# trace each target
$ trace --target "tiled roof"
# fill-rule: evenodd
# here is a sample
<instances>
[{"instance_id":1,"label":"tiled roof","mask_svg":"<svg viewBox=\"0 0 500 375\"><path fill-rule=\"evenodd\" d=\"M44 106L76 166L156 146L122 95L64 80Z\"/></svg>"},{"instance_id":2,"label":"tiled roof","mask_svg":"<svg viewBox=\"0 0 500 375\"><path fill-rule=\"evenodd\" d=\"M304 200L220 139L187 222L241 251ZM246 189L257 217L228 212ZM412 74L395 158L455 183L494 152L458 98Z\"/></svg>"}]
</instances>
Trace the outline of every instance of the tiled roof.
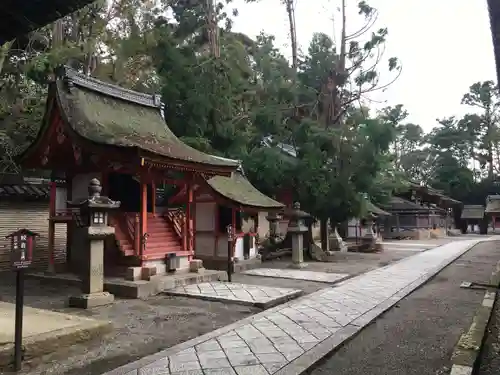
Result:
<instances>
[{"instance_id":1,"label":"tiled roof","mask_svg":"<svg viewBox=\"0 0 500 375\"><path fill-rule=\"evenodd\" d=\"M367 199L366 202L366 207L367 211L378 216L391 216L391 213L388 212L380 208Z\"/></svg>"},{"instance_id":2,"label":"tiled roof","mask_svg":"<svg viewBox=\"0 0 500 375\"><path fill-rule=\"evenodd\" d=\"M42 200L49 199L50 193L50 187L46 184L29 184L15 185L5 184L0 186L0 199L17 199L38 200Z\"/></svg>"},{"instance_id":3,"label":"tiled roof","mask_svg":"<svg viewBox=\"0 0 500 375\"><path fill-rule=\"evenodd\" d=\"M284 153L294 158L298 157L297 156L297 151L295 147L289 144L284 143L280 142L274 142L273 136L267 136L262 139L262 145L267 147L271 147L274 145L280 150Z\"/></svg>"},{"instance_id":4,"label":"tiled roof","mask_svg":"<svg viewBox=\"0 0 500 375\"><path fill-rule=\"evenodd\" d=\"M429 208L422 206L421 205L407 200L402 198L393 196L390 200L389 204L384 206L388 211L393 212L407 211L414 212L428 212Z\"/></svg>"},{"instance_id":5,"label":"tiled roof","mask_svg":"<svg viewBox=\"0 0 500 375\"><path fill-rule=\"evenodd\" d=\"M485 211L485 207L481 205L464 205L461 216L461 219L482 219L484 216Z\"/></svg>"}]
</instances>

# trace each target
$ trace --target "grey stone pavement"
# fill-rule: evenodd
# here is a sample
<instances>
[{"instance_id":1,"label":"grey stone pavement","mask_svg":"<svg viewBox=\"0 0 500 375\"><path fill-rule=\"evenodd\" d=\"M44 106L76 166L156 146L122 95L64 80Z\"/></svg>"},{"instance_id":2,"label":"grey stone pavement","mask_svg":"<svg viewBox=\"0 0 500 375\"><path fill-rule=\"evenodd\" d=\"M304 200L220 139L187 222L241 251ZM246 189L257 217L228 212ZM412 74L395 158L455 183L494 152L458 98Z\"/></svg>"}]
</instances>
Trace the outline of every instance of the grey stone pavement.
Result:
<instances>
[{"instance_id":1,"label":"grey stone pavement","mask_svg":"<svg viewBox=\"0 0 500 375\"><path fill-rule=\"evenodd\" d=\"M248 284L221 282L207 282L198 284L184 286L166 291L165 294L178 296L199 298L208 300L236 302L236 303L254 305L260 307L267 307L271 305L275 305L297 297L303 292L297 289L273 287Z\"/></svg>"},{"instance_id":2,"label":"grey stone pavement","mask_svg":"<svg viewBox=\"0 0 500 375\"><path fill-rule=\"evenodd\" d=\"M467 240L449 243L404 259L398 262L339 283L334 287L328 287L294 301L276 307L137 361L107 373L107 375L144 375L148 374L177 375L263 375L275 374L282 375L300 374L326 355L412 291L479 242L481 240Z\"/></svg>"},{"instance_id":3,"label":"grey stone pavement","mask_svg":"<svg viewBox=\"0 0 500 375\"><path fill-rule=\"evenodd\" d=\"M287 269L265 268L257 268L242 272L243 274L248 275L267 277L282 278L302 280L306 280L318 282L330 283L334 283L349 277L349 274L341 273L342 274L334 273L320 272L316 271L298 270Z\"/></svg>"},{"instance_id":4,"label":"grey stone pavement","mask_svg":"<svg viewBox=\"0 0 500 375\"><path fill-rule=\"evenodd\" d=\"M319 362L305 373L311 375L444 375L450 373L450 363L453 350L461 335L468 330L477 311L483 301L485 290L461 288L460 284L464 281L487 282L500 259L500 241L481 243L455 261L420 288L398 302L396 306L379 317L351 340ZM485 356L489 357L476 375L498 375L500 366L500 346L493 345L488 347L492 350ZM492 334L499 342L498 330Z\"/></svg>"}]
</instances>

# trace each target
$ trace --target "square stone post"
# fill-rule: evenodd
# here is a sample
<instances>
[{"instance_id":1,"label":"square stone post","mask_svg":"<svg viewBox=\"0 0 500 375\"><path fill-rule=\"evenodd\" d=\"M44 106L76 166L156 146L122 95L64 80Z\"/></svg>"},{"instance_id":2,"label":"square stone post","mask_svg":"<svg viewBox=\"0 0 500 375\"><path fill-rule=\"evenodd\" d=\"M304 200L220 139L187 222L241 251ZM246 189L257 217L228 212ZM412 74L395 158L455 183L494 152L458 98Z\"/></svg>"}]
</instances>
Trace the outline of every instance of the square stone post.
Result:
<instances>
[{"instance_id":1,"label":"square stone post","mask_svg":"<svg viewBox=\"0 0 500 375\"><path fill-rule=\"evenodd\" d=\"M304 216L300 209L300 205L297 201L294 205L294 209L291 214L288 228L288 232L291 233L292 241L292 261L291 268L303 268L308 265L304 262L303 254L304 250L304 233L308 231L308 228L304 224L303 220Z\"/></svg>"},{"instance_id":2,"label":"square stone post","mask_svg":"<svg viewBox=\"0 0 500 375\"><path fill-rule=\"evenodd\" d=\"M377 240L377 236L374 230L373 231L374 218L373 214L369 214L365 219L365 233L363 237L362 242L365 244L369 244L370 248L374 249L376 245Z\"/></svg>"},{"instance_id":3,"label":"square stone post","mask_svg":"<svg viewBox=\"0 0 500 375\"><path fill-rule=\"evenodd\" d=\"M86 309L111 303L114 301L114 295L104 291L104 241L107 236L114 234L114 228L108 225L108 214L111 209L115 209L120 206L120 202L111 201L108 197L101 196L102 187L100 183L97 179L91 179L89 186L89 198L82 201L69 203L75 207L79 207L83 220L87 226L87 235L85 259L85 263L82 268L81 281L81 294L69 297L69 306Z\"/></svg>"}]
</instances>

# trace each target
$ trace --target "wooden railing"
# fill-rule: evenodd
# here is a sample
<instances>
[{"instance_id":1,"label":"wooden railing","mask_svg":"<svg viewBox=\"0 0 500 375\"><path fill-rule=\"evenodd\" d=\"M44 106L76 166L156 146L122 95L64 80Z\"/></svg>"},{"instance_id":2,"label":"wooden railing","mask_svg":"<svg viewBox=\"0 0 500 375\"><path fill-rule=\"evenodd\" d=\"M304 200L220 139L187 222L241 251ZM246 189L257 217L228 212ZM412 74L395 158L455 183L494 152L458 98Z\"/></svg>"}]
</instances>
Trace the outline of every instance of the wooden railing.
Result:
<instances>
[{"instance_id":1,"label":"wooden railing","mask_svg":"<svg viewBox=\"0 0 500 375\"><path fill-rule=\"evenodd\" d=\"M139 214L132 212L117 212L110 216L110 224L116 228L116 230L121 232L125 238L124 239L128 240L132 245L135 255L139 255L141 248L140 230L139 219Z\"/></svg>"},{"instance_id":2,"label":"wooden railing","mask_svg":"<svg viewBox=\"0 0 500 375\"><path fill-rule=\"evenodd\" d=\"M181 238L183 238L183 236L185 225L186 216L184 211L180 208L170 208L166 211L165 216L171 223L177 235Z\"/></svg>"}]
</instances>

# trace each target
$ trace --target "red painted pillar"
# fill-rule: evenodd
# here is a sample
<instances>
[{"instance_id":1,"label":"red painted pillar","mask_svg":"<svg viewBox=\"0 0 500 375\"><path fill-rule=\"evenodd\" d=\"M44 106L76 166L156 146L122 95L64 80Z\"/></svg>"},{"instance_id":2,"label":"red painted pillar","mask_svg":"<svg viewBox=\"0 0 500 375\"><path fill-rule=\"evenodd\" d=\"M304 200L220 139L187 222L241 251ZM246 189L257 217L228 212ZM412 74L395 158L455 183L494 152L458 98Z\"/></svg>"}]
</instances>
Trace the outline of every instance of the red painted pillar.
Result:
<instances>
[{"instance_id":1,"label":"red painted pillar","mask_svg":"<svg viewBox=\"0 0 500 375\"><path fill-rule=\"evenodd\" d=\"M195 252L196 246L196 200L194 195L194 188L193 191L193 199L191 212L192 220L192 248L193 258L196 254L196 250Z\"/></svg>"},{"instance_id":2,"label":"red painted pillar","mask_svg":"<svg viewBox=\"0 0 500 375\"><path fill-rule=\"evenodd\" d=\"M140 213L139 217L140 225L140 245L138 251L139 256L140 254L142 264L142 258L144 251L144 245L145 235L147 232L148 225L147 227L147 184L141 177L141 182L140 205Z\"/></svg>"},{"instance_id":3,"label":"red painted pillar","mask_svg":"<svg viewBox=\"0 0 500 375\"><path fill-rule=\"evenodd\" d=\"M187 185L187 196L186 213L185 224L186 250L189 251L188 260L192 260L193 250L193 230L192 215L193 193L193 186L191 182Z\"/></svg>"},{"instance_id":4,"label":"red painted pillar","mask_svg":"<svg viewBox=\"0 0 500 375\"><path fill-rule=\"evenodd\" d=\"M55 238L55 225L54 220L56 213L56 192L57 186L55 182L51 182L50 185L49 215L48 241L48 272L55 272L55 260L54 256Z\"/></svg>"},{"instance_id":5,"label":"red painted pillar","mask_svg":"<svg viewBox=\"0 0 500 375\"><path fill-rule=\"evenodd\" d=\"M156 217L156 185L155 181L152 181L151 184L151 188L152 194L151 198L152 206L152 216L155 217Z\"/></svg>"}]
</instances>

